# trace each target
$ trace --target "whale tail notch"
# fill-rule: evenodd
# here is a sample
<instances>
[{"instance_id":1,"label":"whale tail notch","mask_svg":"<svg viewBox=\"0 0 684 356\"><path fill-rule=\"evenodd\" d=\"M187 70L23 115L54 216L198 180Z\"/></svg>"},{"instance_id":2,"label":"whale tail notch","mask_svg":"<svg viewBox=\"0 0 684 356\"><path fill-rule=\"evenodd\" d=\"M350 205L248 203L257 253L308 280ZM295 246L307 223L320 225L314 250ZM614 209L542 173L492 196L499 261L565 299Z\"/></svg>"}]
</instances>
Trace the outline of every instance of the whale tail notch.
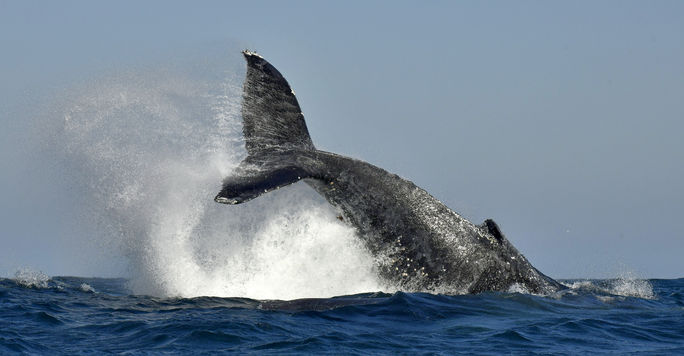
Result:
<instances>
[{"instance_id":1,"label":"whale tail notch","mask_svg":"<svg viewBox=\"0 0 684 356\"><path fill-rule=\"evenodd\" d=\"M294 157L297 151L315 150L302 113L294 92L279 71L255 52L247 50L242 52L247 62L247 71L243 87L242 107L243 133L248 155L232 174L224 180L222 189L215 198L216 203L238 204L252 199L262 194L296 182L310 176L305 170L297 166Z\"/></svg>"}]
</instances>

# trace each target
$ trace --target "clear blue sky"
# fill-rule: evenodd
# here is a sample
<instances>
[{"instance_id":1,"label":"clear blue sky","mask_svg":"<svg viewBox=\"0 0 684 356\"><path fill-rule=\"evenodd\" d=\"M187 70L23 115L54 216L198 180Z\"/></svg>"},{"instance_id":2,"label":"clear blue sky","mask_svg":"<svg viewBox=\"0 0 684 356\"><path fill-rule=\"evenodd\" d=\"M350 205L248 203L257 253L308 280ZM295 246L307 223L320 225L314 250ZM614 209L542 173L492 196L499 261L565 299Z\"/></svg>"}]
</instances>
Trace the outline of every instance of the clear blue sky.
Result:
<instances>
[{"instance_id":1,"label":"clear blue sky","mask_svg":"<svg viewBox=\"0 0 684 356\"><path fill-rule=\"evenodd\" d=\"M56 89L109 70L136 64L137 58L225 43L257 50L285 74L299 98L314 142L319 148L361 158L410 179L450 206L475 222L494 217L508 237L539 269L554 277L610 277L628 269L644 277L684 277L684 41L684 2L678 1L494 1L444 2L210 1L184 2L162 1L0 1L0 184L3 199L0 205L0 274L11 274L16 267L29 266L53 275L107 273L79 265L68 236L82 232L72 231L69 192L60 193L61 201L42 201L35 191L49 191L50 181L38 169L20 169L32 142L23 116L15 113L33 110Z\"/></svg>"}]
</instances>

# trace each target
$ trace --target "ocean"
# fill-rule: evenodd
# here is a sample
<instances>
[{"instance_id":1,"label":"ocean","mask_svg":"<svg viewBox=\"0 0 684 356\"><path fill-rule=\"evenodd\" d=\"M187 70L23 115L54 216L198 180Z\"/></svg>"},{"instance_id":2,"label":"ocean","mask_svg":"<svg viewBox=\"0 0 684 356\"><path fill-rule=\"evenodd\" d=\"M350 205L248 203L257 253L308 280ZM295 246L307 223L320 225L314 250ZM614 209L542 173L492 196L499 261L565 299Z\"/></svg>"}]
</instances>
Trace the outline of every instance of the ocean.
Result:
<instances>
[{"instance_id":1,"label":"ocean","mask_svg":"<svg viewBox=\"0 0 684 356\"><path fill-rule=\"evenodd\" d=\"M127 280L71 277L49 277L41 273L23 271L14 278L0 280L0 353L67 355L80 354L205 354L227 353L248 354L608 354L684 354L684 279L563 281L572 288L551 296L540 296L516 293L487 293L476 295L438 295L422 293L365 293L327 298L284 300L265 300L215 297L165 298L131 294Z\"/></svg>"}]
</instances>

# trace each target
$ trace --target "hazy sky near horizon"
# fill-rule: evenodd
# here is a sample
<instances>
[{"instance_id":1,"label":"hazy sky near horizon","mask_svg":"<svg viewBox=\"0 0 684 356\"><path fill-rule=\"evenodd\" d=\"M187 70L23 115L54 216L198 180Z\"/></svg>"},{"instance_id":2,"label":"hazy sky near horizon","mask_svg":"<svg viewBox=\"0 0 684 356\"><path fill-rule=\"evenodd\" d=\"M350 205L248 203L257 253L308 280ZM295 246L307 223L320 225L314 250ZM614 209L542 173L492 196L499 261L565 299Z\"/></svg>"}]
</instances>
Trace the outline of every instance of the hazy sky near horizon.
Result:
<instances>
[{"instance_id":1,"label":"hazy sky near horizon","mask_svg":"<svg viewBox=\"0 0 684 356\"><path fill-rule=\"evenodd\" d=\"M586 1L564 2L530 1L380 1L336 2L314 1L216 1L176 2L10 1L0 0L0 158L2 177L0 276L20 267L38 268L49 274L107 274L107 270L81 266L63 236L74 233L61 223L71 217L68 206L60 208L31 194L32 187L49 185L39 171L19 169L31 142L25 122L13 112L34 110L37 98L48 100L53 91L101 73L137 64L143 58L229 43L236 48L256 49L284 74L297 94L314 142L320 149L358 157L409 179L476 223L493 217L513 244L541 271L555 278L612 277L630 271L641 277L684 278L684 8L682 1Z\"/></svg>"}]
</instances>

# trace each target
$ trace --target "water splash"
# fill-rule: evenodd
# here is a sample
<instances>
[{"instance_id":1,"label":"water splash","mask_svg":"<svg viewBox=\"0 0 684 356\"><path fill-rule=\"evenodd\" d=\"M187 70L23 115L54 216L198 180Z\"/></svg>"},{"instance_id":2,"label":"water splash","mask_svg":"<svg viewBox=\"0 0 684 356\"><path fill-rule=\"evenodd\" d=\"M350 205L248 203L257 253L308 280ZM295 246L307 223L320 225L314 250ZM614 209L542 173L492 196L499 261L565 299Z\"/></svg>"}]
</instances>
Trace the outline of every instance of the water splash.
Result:
<instances>
[{"instance_id":1,"label":"water splash","mask_svg":"<svg viewBox=\"0 0 684 356\"><path fill-rule=\"evenodd\" d=\"M120 73L88 83L72 90L59 101L60 139L56 141L63 152L67 174L84 198L83 214L97 222L97 238L108 240L111 247L120 249L130 262L131 289L136 293L189 297L202 295L288 299L307 297L326 297L385 289L377 280L372 258L358 241L353 230L335 219L336 212L310 189L300 184L272 193L241 206L229 207L212 202L222 180L244 157L240 111L242 74L219 66L203 68L201 73L177 65L160 69Z\"/></svg>"},{"instance_id":2,"label":"water splash","mask_svg":"<svg viewBox=\"0 0 684 356\"><path fill-rule=\"evenodd\" d=\"M610 285L609 289L612 294L623 296L637 297L647 299L651 299L655 298L655 294L653 290L653 287L649 281L638 278L632 273L626 273L615 279L609 281Z\"/></svg>"},{"instance_id":3,"label":"water splash","mask_svg":"<svg viewBox=\"0 0 684 356\"><path fill-rule=\"evenodd\" d=\"M16 282L20 285L24 287L31 288L38 288L42 289L50 287L49 286L50 277L44 273L40 271L36 271L28 268L21 268L16 271L14 278Z\"/></svg>"},{"instance_id":4,"label":"water splash","mask_svg":"<svg viewBox=\"0 0 684 356\"><path fill-rule=\"evenodd\" d=\"M633 273L625 272L617 278L602 280L585 280L573 281L564 283L572 292L576 291L593 293L598 295L605 294L607 295L600 297L605 300L612 300L613 296L630 297L635 297L645 299L653 299L655 295L652 284L648 280L637 278Z\"/></svg>"},{"instance_id":5,"label":"water splash","mask_svg":"<svg viewBox=\"0 0 684 356\"><path fill-rule=\"evenodd\" d=\"M93 287L86 283L82 283L81 285L80 283L79 289L84 292L91 293L95 293L95 289Z\"/></svg>"}]
</instances>

